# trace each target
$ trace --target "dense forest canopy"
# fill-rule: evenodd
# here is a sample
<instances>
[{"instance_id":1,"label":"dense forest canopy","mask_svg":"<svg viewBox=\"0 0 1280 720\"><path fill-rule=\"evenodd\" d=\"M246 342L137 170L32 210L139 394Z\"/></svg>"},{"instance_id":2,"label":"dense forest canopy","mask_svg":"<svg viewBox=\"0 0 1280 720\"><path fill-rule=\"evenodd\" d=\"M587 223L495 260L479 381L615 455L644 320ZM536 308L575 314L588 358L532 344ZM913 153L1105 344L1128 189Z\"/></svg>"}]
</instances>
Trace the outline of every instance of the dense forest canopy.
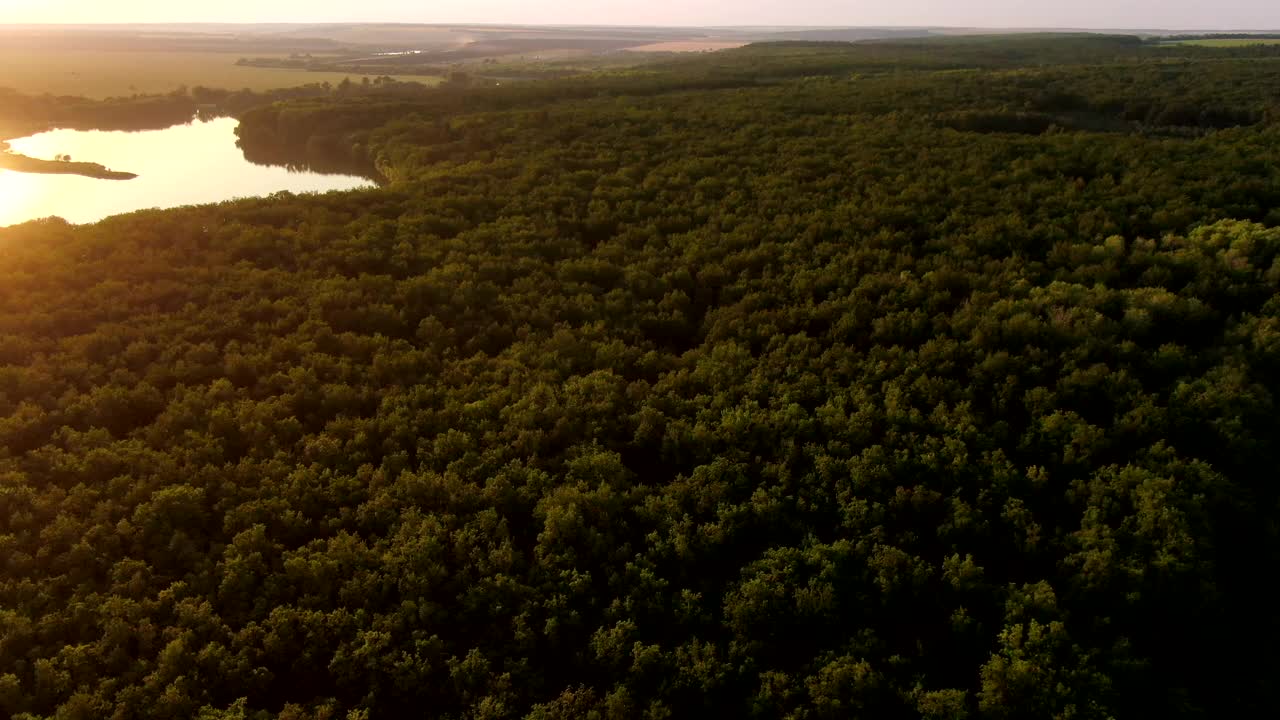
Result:
<instances>
[{"instance_id":1,"label":"dense forest canopy","mask_svg":"<svg viewBox=\"0 0 1280 720\"><path fill-rule=\"evenodd\" d=\"M17 718L315 718L1190 718L1275 716L1280 630L1268 569L1280 562L1275 469L1280 461L1280 51L1150 45L1133 38L1027 38L767 45L555 82L441 88L409 95L324 93L241 110L245 151L335 154L368 160L390 182L374 190L135 213L80 227L52 219L0 230L0 714Z\"/></svg>"}]
</instances>

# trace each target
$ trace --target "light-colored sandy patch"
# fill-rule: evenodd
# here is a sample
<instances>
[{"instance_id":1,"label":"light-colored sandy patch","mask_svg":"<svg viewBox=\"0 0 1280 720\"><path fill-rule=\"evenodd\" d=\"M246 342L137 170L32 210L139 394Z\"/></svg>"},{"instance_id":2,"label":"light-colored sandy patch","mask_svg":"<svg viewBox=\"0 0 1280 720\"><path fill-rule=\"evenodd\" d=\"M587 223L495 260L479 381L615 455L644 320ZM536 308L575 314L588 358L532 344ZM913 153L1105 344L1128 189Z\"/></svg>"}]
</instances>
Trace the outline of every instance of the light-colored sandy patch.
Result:
<instances>
[{"instance_id":1,"label":"light-colored sandy patch","mask_svg":"<svg viewBox=\"0 0 1280 720\"><path fill-rule=\"evenodd\" d=\"M742 47L750 43L742 41L690 40L686 41L673 41L650 44L628 48L625 50L636 52L700 52L715 51Z\"/></svg>"}]
</instances>

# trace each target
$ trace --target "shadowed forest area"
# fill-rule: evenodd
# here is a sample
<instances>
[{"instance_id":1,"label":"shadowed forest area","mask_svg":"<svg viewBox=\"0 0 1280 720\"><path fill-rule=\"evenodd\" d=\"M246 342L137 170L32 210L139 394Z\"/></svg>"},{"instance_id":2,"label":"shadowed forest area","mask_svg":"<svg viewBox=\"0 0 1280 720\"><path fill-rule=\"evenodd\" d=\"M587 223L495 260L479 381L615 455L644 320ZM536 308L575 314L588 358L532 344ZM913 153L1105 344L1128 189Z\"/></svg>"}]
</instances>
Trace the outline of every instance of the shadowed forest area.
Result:
<instances>
[{"instance_id":1,"label":"shadowed forest area","mask_svg":"<svg viewBox=\"0 0 1280 720\"><path fill-rule=\"evenodd\" d=\"M1098 36L766 44L560 80L263 99L236 108L245 153L368 163L388 182L379 189L134 213L79 227L52 218L0 230L0 716L41 719L705 718L1199 718L1276 716L1280 631L1268 569L1280 562L1280 444L1280 46L1210 48Z\"/></svg>"}]
</instances>

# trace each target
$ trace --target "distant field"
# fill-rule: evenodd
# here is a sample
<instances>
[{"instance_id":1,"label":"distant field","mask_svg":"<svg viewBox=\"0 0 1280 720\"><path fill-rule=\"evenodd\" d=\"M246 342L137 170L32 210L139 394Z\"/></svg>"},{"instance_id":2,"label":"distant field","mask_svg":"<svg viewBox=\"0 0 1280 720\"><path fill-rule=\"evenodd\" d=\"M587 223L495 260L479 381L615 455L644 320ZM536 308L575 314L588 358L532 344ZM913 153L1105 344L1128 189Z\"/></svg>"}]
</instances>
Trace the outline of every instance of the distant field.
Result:
<instances>
[{"instance_id":1,"label":"distant field","mask_svg":"<svg viewBox=\"0 0 1280 720\"><path fill-rule=\"evenodd\" d=\"M572 49L550 49L489 56L485 57L468 58L459 62L472 65L488 63L511 64L522 64L542 62L554 62L586 58L601 57L588 50Z\"/></svg>"},{"instance_id":2,"label":"distant field","mask_svg":"<svg viewBox=\"0 0 1280 720\"><path fill-rule=\"evenodd\" d=\"M711 41L690 40L688 41L675 41L656 43L633 47L626 49L635 52L703 52L737 48L749 44L742 41Z\"/></svg>"},{"instance_id":3,"label":"distant field","mask_svg":"<svg viewBox=\"0 0 1280 720\"><path fill-rule=\"evenodd\" d=\"M233 53L168 51L95 51L18 49L0 47L0 87L9 87L28 94L76 95L97 98L168 92L184 86L191 87L199 85L215 88L265 90L329 81L336 84L346 78L358 83L363 76L344 73L310 72L292 69L246 67L234 65L241 56ZM430 83L435 79L420 77L401 77L396 79Z\"/></svg>"},{"instance_id":4,"label":"distant field","mask_svg":"<svg viewBox=\"0 0 1280 720\"><path fill-rule=\"evenodd\" d=\"M1226 38L1222 39L1204 39L1177 41L1176 44L1191 45L1195 46L1224 48L1259 45L1275 45L1280 44L1280 39L1270 38Z\"/></svg>"}]
</instances>

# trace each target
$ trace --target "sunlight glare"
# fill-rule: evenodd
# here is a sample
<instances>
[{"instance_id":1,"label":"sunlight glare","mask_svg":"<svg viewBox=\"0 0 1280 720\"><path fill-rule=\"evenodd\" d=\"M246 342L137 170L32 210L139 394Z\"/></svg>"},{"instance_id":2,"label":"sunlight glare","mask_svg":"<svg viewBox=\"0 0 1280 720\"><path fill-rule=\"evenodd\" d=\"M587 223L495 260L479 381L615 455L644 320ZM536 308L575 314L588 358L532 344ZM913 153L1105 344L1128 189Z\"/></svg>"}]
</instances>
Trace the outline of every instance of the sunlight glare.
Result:
<instances>
[{"instance_id":1,"label":"sunlight glare","mask_svg":"<svg viewBox=\"0 0 1280 720\"><path fill-rule=\"evenodd\" d=\"M37 185L31 182L21 173L0 169L0 227L34 217L43 217L54 214L52 210L44 215L37 214L43 211L42 206L47 205L47 198L42 198Z\"/></svg>"}]
</instances>

